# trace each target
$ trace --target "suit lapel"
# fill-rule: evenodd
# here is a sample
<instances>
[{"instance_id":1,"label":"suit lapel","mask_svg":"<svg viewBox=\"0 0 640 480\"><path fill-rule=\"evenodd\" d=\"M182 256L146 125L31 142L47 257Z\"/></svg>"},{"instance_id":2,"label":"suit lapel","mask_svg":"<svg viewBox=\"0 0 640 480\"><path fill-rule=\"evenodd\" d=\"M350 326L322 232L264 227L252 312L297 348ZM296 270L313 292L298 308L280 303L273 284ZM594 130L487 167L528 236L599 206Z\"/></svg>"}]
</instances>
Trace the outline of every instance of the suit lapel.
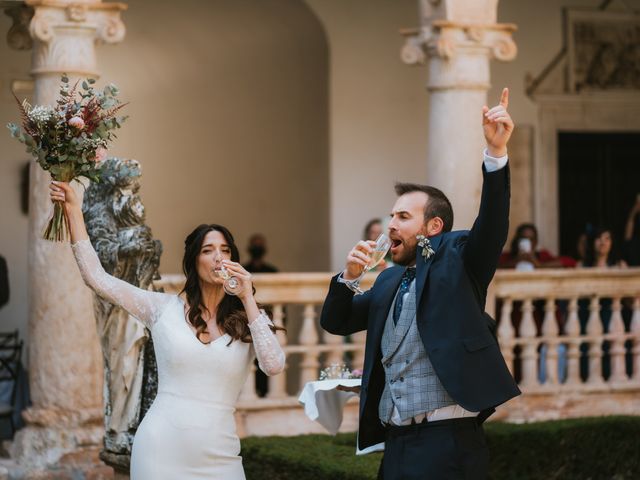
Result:
<instances>
[{"instance_id":1,"label":"suit lapel","mask_svg":"<svg viewBox=\"0 0 640 480\"><path fill-rule=\"evenodd\" d=\"M418 247L417 251L416 268L416 310L419 307L429 270L438 252L438 248L440 245L443 235L442 234L437 236L429 238L432 248L436 252L429 259L425 259L422 255L422 248Z\"/></svg>"}]
</instances>

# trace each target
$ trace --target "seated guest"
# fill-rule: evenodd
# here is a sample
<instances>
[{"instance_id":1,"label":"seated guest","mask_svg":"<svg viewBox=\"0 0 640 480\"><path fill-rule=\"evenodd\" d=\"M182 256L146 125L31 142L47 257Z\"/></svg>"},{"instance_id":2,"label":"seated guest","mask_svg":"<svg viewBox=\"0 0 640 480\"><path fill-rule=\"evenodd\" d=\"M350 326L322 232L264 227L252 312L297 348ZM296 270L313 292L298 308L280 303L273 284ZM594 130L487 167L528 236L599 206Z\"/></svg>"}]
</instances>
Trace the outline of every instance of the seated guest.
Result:
<instances>
[{"instance_id":1,"label":"seated guest","mask_svg":"<svg viewBox=\"0 0 640 480\"><path fill-rule=\"evenodd\" d=\"M538 248L538 234L537 229L533 223L523 223L517 227L516 232L512 240L510 250L503 253L500 258L499 264L499 268L515 268L519 270L532 270L538 268L570 268L575 267L576 263L572 258L563 256L557 257L553 255L546 249Z\"/></svg>"},{"instance_id":2,"label":"seated guest","mask_svg":"<svg viewBox=\"0 0 640 480\"><path fill-rule=\"evenodd\" d=\"M585 260L579 263L577 267L594 268L626 268L627 264L618 253L611 229L606 227L600 227L595 230L588 240ZM612 298L599 298L599 314L604 331L608 332L612 313ZM590 312L589 299L580 299L578 311L582 334L586 333ZM580 369L582 379L587 380L589 373L588 344L581 344L581 353ZM610 362L609 342L603 342L602 374L607 380L611 370ZM624 347L630 349L628 345Z\"/></svg>"},{"instance_id":3,"label":"seated guest","mask_svg":"<svg viewBox=\"0 0 640 480\"><path fill-rule=\"evenodd\" d=\"M623 260L617 250L614 240L613 234L611 229L606 227L599 227L588 240L586 254L584 260L577 265L580 267L595 267L604 268L619 267L623 268L627 267L627 263Z\"/></svg>"},{"instance_id":4,"label":"seated guest","mask_svg":"<svg viewBox=\"0 0 640 480\"><path fill-rule=\"evenodd\" d=\"M512 240L510 250L502 254L499 261L499 268L514 268L521 271L532 271L539 268L568 268L575 267L575 260L569 257L555 257L548 251L538 247L538 231L533 223L523 223L517 227L516 232ZM558 368L557 375L561 383L566 377L566 368L567 364L566 345L560 343L557 347ZM548 345L545 343L540 346L539 353L539 362L538 377L540 382L544 383L547 379L546 360L548 353ZM545 300L536 300L533 304L533 316L538 330L540 332L545 313ZM513 309L513 318L516 325L520 322L522 315L522 302L514 302ZM563 321L562 309L564 305L560 304L560 309L556 313L559 329L562 329Z\"/></svg>"}]
</instances>

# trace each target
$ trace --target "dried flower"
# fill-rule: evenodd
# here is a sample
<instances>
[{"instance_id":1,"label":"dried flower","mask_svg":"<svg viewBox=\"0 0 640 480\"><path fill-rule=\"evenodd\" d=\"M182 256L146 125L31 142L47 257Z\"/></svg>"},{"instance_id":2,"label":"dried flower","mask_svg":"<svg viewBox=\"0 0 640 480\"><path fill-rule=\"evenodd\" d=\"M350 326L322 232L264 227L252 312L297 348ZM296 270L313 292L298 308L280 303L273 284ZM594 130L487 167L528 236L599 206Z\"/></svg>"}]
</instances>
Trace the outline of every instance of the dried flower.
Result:
<instances>
[{"instance_id":1,"label":"dried flower","mask_svg":"<svg viewBox=\"0 0 640 480\"><path fill-rule=\"evenodd\" d=\"M28 116L31 120L37 123L44 123L48 121L51 117L54 111L50 107L46 106L35 106L29 111ZM28 106L26 103L22 105Z\"/></svg>"},{"instance_id":2,"label":"dried flower","mask_svg":"<svg viewBox=\"0 0 640 480\"><path fill-rule=\"evenodd\" d=\"M430 241L426 236L422 235L417 235L418 244L422 249L421 254L423 257L425 262L435 254L435 252L432 247Z\"/></svg>"},{"instance_id":3,"label":"dried flower","mask_svg":"<svg viewBox=\"0 0 640 480\"><path fill-rule=\"evenodd\" d=\"M84 120L80 117L79 116L75 116L68 120L68 122L69 126L73 127L79 130L81 130L84 128L85 124Z\"/></svg>"}]
</instances>

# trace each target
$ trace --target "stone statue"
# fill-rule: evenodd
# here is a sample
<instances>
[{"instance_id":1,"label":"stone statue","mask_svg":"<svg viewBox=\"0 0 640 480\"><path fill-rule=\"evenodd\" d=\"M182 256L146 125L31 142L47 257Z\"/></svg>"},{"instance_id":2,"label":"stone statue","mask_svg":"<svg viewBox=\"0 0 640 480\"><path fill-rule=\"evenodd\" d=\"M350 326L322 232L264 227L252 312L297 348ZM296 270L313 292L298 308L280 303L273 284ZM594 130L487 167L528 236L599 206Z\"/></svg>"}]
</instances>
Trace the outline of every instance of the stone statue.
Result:
<instances>
[{"instance_id":1,"label":"stone statue","mask_svg":"<svg viewBox=\"0 0 640 480\"><path fill-rule=\"evenodd\" d=\"M104 386L105 430L103 458L108 463L127 468L134 435L140 421L153 400L157 390L157 375L150 333L141 323L130 317L126 311L95 296L96 322L104 359ZM127 282L145 289L152 288L152 280L159 278L158 269L162 249L161 242L153 239L150 228L145 223L145 210L139 195L141 168L137 161L129 159L110 158L105 161L101 182L89 185L84 196L83 211L90 239L106 272Z\"/></svg>"}]
</instances>

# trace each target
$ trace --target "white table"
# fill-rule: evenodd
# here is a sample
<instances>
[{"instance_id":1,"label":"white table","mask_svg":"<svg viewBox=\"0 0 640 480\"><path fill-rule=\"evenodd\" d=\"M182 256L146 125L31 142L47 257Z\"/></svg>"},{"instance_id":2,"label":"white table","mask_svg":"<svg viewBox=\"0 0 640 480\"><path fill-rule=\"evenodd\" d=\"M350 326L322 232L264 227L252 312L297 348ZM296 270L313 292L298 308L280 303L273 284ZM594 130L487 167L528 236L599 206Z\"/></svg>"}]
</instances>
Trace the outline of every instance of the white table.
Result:
<instances>
[{"instance_id":1,"label":"white table","mask_svg":"<svg viewBox=\"0 0 640 480\"><path fill-rule=\"evenodd\" d=\"M361 379L332 379L310 382L306 383L298 399L298 400L304 407L305 413L312 421L316 421L326 429L331 435L336 435L343 421L343 412L344 406L349 399L359 395L356 393L337 389L338 386L353 387L359 387L361 384ZM356 454L361 455L384 450L384 442L362 450L357 449Z\"/></svg>"}]
</instances>

